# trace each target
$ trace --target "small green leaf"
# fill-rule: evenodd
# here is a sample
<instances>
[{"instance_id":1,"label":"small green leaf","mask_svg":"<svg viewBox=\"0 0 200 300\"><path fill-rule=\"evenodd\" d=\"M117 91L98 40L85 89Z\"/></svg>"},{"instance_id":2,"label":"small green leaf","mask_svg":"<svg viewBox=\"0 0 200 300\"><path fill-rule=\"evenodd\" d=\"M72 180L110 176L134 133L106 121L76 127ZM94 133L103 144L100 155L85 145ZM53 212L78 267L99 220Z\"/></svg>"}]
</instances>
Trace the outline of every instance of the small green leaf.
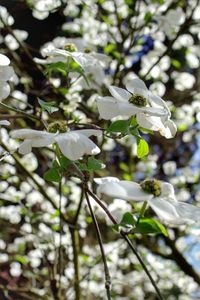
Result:
<instances>
[{"instance_id":1,"label":"small green leaf","mask_svg":"<svg viewBox=\"0 0 200 300\"><path fill-rule=\"evenodd\" d=\"M16 261L22 264L23 265L27 265L28 262L26 257L22 255L18 255L18 254L14 256L15 261Z\"/></svg>"},{"instance_id":2,"label":"small green leaf","mask_svg":"<svg viewBox=\"0 0 200 300\"><path fill-rule=\"evenodd\" d=\"M60 155L59 158L60 166L62 170L66 170L69 166L70 165L72 164L72 161L71 161L63 155Z\"/></svg>"},{"instance_id":3,"label":"small green leaf","mask_svg":"<svg viewBox=\"0 0 200 300\"><path fill-rule=\"evenodd\" d=\"M55 182L59 182L61 181L61 177L58 169L53 167L54 168L49 169L46 173L45 171L44 178L46 181Z\"/></svg>"},{"instance_id":4,"label":"small green leaf","mask_svg":"<svg viewBox=\"0 0 200 300\"><path fill-rule=\"evenodd\" d=\"M123 216L121 221L120 224L120 225L125 226L129 226L134 227L135 225L135 220L133 214L129 212L126 212Z\"/></svg>"},{"instance_id":5,"label":"small green leaf","mask_svg":"<svg viewBox=\"0 0 200 300\"><path fill-rule=\"evenodd\" d=\"M59 110L59 108L53 105L55 105L55 102L46 102L38 98L38 101L42 109L47 111L48 113L53 114L51 113L55 112Z\"/></svg>"},{"instance_id":6,"label":"small green leaf","mask_svg":"<svg viewBox=\"0 0 200 300\"><path fill-rule=\"evenodd\" d=\"M166 236L168 236L168 234L166 228L157 220L150 218L140 218L139 222L136 227L133 231L136 233L146 234L150 234L152 233L157 234L161 233Z\"/></svg>"},{"instance_id":7,"label":"small green leaf","mask_svg":"<svg viewBox=\"0 0 200 300\"><path fill-rule=\"evenodd\" d=\"M104 164L99 160L96 159L92 157L91 156L88 160L87 167L88 165L88 170L91 171L101 170L101 169L105 168L105 164Z\"/></svg>"},{"instance_id":8,"label":"small green leaf","mask_svg":"<svg viewBox=\"0 0 200 300\"><path fill-rule=\"evenodd\" d=\"M146 23L147 23L151 21L152 19L152 15L149 11L145 14L144 19Z\"/></svg>"},{"instance_id":9,"label":"small green leaf","mask_svg":"<svg viewBox=\"0 0 200 300\"><path fill-rule=\"evenodd\" d=\"M108 127L107 132L111 133L114 132L118 132L124 134L128 134L129 130L129 122L125 120L118 120L114 122Z\"/></svg>"},{"instance_id":10,"label":"small green leaf","mask_svg":"<svg viewBox=\"0 0 200 300\"><path fill-rule=\"evenodd\" d=\"M137 138L137 156L138 158L142 158L148 154L149 152L149 148L148 144L145 140L141 138Z\"/></svg>"}]
</instances>

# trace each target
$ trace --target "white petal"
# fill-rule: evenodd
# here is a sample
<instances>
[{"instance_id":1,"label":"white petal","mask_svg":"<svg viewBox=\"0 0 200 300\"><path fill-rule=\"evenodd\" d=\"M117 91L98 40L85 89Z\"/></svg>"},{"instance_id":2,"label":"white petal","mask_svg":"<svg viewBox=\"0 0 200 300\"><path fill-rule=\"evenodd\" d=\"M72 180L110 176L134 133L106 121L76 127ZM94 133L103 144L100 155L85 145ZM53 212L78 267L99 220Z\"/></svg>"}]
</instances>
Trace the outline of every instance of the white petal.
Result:
<instances>
[{"instance_id":1,"label":"white petal","mask_svg":"<svg viewBox=\"0 0 200 300\"><path fill-rule=\"evenodd\" d=\"M4 82L0 82L0 100L6 99L8 97L10 93L10 87L8 83Z\"/></svg>"},{"instance_id":2,"label":"white petal","mask_svg":"<svg viewBox=\"0 0 200 300\"><path fill-rule=\"evenodd\" d=\"M129 92L133 93L137 93L139 90L148 91L148 90L144 82L143 80L142 82L142 80L138 78L135 78L131 80L126 84L126 88Z\"/></svg>"},{"instance_id":3,"label":"white petal","mask_svg":"<svg viewBox=\"0 0 200 300\"><path fill-rule=\"evenodd\" d=\"M134 182L128 181L120 181L119 185L125 189L126 189L127 194L127 198L126 200L143 201L145 201L150 199L154 196L151 194L149 194L143 191L140 185L140 184Z\"/></svg>"},{"instance_id":4,"label":"white petal","mask_svg":"<svg viewBox=\"0 0 200 300\"><path fill-rule=\"evenodd\" d=\"M127 116L129 117L135 115L139 112L140 112L140 108L139 108L136 106L132 104L128 103L118 103L117 106L118 104L119 111L119 115L123 116Z\"/></svg>"},{"instance_id":5,"label":"white petal","mask_svg":"<svg viewBox=\"0 0 200 300\"><path fill-rule=\"evenodd\" d=\"M171 120L167 120L164 124L164 129L161 133L161 135L165 136L165 138L170 139L168 138L172 138L176 135L177 129L177 127L175 123Z\"/></svg>"},{"instance_id":6,"label":"white petal","mask_svg":"<svg viewBox=\"0 0 200 300\"><path fill-rule=\"evenodd\" d=\"M82 135L76 131L77 132L72 132L61 134L58 135L55 139L59 146L61 151L65 156L71 160L75 160L80 159L84 154L93 155L99 154L100 150L89 138L84 135Z\"/></svg>"},{"instance_id":7,"label":"white petal","mask_svg":"<svg viewBox=\"0 0 200 300\"><path fill-rule=\"evenodd\" d=\"M110 97L98 97L97 101L97 105L100 116L102 119L109 120L119 115L119 109L116 102L114 98Z\"/></svg>"},{"instance_id":8,"label":"white petal","mask_svg":"<svg viewBox=\"0 0 200 300\"><path fill-rule=\"evenodd\" d=\"M105 194L106 195L113 198L119 198L125 200L127 200L127 194L126 189L120 186L119 182L111 181L102 184L98 186L97 191L97 195Z\"/></svg>"},{"instance_id":9,"label":"white petal","mask_svg":"<svg viewBox=\"0 0 200 300\"><path fill-rule=\"evenodd\" d=\"M160 181L161 191L161 196L164 197L169 197L174 199L174 201L176 201L175 197L174 188L172 184L166 182Z\"/></svg>"},{"instance_id":10,"label":"white petal","mask_svg":"<svg viewBox=\"0 0 200 300\"><path fill-rule=\"evenodd\" d=\"M79 135L79 133L83 135L88 137L93 136L100 136L102 135L102 131L101 130L91 129L81 129L83 130L78 130L72 131L78 133Z\"/></svg>"},{"instance_id":11,"label":"white petal","mask_svg":"<svg viewBox=\"0 0 200 300\"><path fill-rule=\"evenodd\" d=\"M0 123L0 125L9 126L10 124L10 122L6 120L1 120Z\"/></svg>"},{"instance_id":12,"label":"white petal","mask_svg":"<svg viewBox=\"0 0 200 300\"><path fill-rule=\"evenodd\" d=\"M168 112L163 108L153 107L148 107L144 108L146 107L143 108L142 106L141 111L153 116L168 116Z\"/></svg>"},{"instance_id":13,"label":"white petal","mask_svg":"<svg viewBox=\"0 0 200 300\"><path fill-rule=\"evenodd\" d=\"M131 96L131 94L127 91L125 89L119 88L115 86L109 86L108 88L112 96L118 100L124 102L128 102L128 101Z\"/></svg>"},{"instance_id":14,"label":"white petal","mask_svg":"<svg viewBox=\"0 0 200 300\"><path fill-rule=\"evenodd\" d=\"M114 198L119 198L124 200L143 201L151 199L153 195L145 193L141 188L140 185L134 182L126 181L117 181L119 182L109 181L111 182L106 182L99 186L98 188L98 192Z\"/></svg>"},{"instance_id":15,"label":"white petal","mask_svg":"<svg viewBox=\"0 0 200 300\"><path fill-rule=\"evenodd\" d=\"M149 97L148 99L151 105L151 106L156 107L158 106L166 110L167 114L170 116L171 114L167 105L163 99L158 96L153 95L150 91L149 93Z\"/></svg>"},{"instance_id":16,"label":"white petal","mask_svg":"<svg viewBox=\"0 0 200 300\"><path fill-rule=\"evenodd\" d=\"M109 177L95 178L94 177L94 182L98 184L101 184L109 182L119 182L119 179L115 177L107 176Z\"/></svg>"},{"instance_id":17,"label":"white petal","mask_svg":"<svg viewBox=\"0 0 200 300\"><path fill-rule=\"evenodd\" d=\"M186 203L178 202L174 204L175 206L175 208L180 218L193 222L200 222L200 208L193 205Z\"/></svg>"},{"instance_id":18,"label":"white petal","mask_svg":"<svg viewBox=\"0 0 200 300\"><path fill-rule=\"evenodd\" d=\"M140 126L148 129L154 131L159 131L161 135L167 138L169 138L173 137L173 133L174 135L176 131L176 127L175 125L171 120L165 121L165 119L162 123L162 119L161 117L151 116L146 115L143 113L139 113L141 114L137 114L136 118L138 123ZM171 125L170 126L170 127L167 126ZM171 131L172 129L172 133ZM174 124L174 127L173 125Z\"/></svg>"},{"instance_id":19,"label":"white petal","mask_svg":"<svg viewBox=\"0 0 200 300\"><path fill-rule=\"evenodd\" d=\"M20 145L18 150L20 151L18 152L22 154L25 155L31 152L32 150L32 141L28 139L26 140Z\"/></svg>"},{"instance_id":20,"label":"white petal","mask_svg":"<svg viewBox=\"0 0 200 300\"><path fill-rule=\"evenodd\" d=\"M57 135L56 134L50 133L43 131L28 129L18 129L20 130L15 130L11 132L11 137L15 138L26 139L40 138L44 138L46 137L53 138Z\"/></svg>"},{"instance_id":21,"label":"white petal","mask_svg":"<svg viewBox=\"0 0 200 300\"><path fill-rule=\"evenodd\" d=\"M148 202L151 207L159 217L161 219L164 221L169 222L173 222L173 224L178 224L179 222L179 216L174 206L175 205L171 203L165 199L160 197L155 198L151 199Z\"/></svg>"}]
</instances>

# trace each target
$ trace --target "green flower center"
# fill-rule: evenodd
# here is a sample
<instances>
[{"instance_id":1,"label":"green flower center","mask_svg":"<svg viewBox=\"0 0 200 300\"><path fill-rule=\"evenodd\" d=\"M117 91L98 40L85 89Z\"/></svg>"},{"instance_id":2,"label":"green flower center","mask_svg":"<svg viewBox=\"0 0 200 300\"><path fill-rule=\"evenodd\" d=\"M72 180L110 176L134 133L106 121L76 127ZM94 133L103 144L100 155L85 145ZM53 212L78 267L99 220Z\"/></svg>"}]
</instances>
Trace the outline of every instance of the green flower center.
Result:
<instances>
[{"instance_id":1,"label":"green flower center","mask_svg":"<svg viewBox=\"0 0 200 300\"><path fill-rule=\"evenodd\" d=\"M148 179L146 180L142 181L140 185L143 190L148 193L152 194L156 197L160 196L161 194L161 186L159 181L155 179Z\"/></svg>"},{"instance_id":2,"label":"green flower center","mask_svg":"<svg viewBox=\"0 0 200 300\"><path fill-rule=\"evenodd\" d=\"M88 48L84 48L84 53L91 53L93 51L91 49L87 47Z\"/></svg>"},{"instance_id":3,"label":"green flower center","mask_svg":"<svg viewBox=\"0 0 200 300\"><path fill-rule=\"evenodd\" d=\"M48 128L48 132L53 133L59 132L62 133L68 132L67 131L66 121L54 121L56 122L51 122L53 123L49 124Z\"/></svg>"},{"instance_id":4,"label":"green flower center","mask_svg":"<svg viewBox=\"0 0 200 300\"><path fill-rule=\"evenodd\" d=\"M148 103L146 98L143 96L139 94L135 94L131 96L129 100L129 103L133 104L139 107L143 107L147 106Z\"/></svg>"},{"instance_id":5,"label":"green flower center","mask_svg":"<svg viewBox=\"0 0 200 300\"><path fill-rule=\"evenodd\" d=\"M76 45L72 43L68 43L64 46L64 50L71 52L75 52L78 51Z\"/></svg>"}]
</instances>

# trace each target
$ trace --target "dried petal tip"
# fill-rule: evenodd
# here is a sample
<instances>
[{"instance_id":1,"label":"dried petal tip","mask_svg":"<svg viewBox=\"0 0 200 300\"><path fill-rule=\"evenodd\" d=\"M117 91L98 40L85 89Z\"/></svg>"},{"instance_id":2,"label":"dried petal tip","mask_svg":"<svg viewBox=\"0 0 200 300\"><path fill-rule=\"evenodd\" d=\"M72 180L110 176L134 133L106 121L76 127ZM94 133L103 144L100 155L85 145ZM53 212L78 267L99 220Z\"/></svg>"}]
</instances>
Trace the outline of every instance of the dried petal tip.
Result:
<instances>
[{"instance_id":1,"label":"dried petal tip","mask_svg":"<svg viewBox=\"0 0 200 300\"><path fill-rule=\"evenodd\" d=\"M48 128L48 132L53 133L59 132L62 133L68 132L67 131L66 121L54 121L56 122L51 122L53 123L49 124Z\"/></svg>"},{"instance_id":2,"label":"dried petal tip","mask_svg":"<svg viewBox=\"0 0 200 300\"><path fill-rule=\"evenodd\" d=\"M135 94L131 96L129 100L129 103L133 104L139 107L143 107L147 106L148 103L146 98L143 96L139 94Z\"/></svg>"},{"instance_id":3,"label":"dried petal tip","mask_svg":"<svg viewBox=\"0 0 200 300\"><path fill-rule=\"evenodd\" d=\"M78 51L76 45L72 43L68 43L64 46L64 50L71 52L77 52Z\"/></svg>"},{"instance_id":4,"label":"dried petal tip","mask_svg":"<svg viewBox=\"0 0 200 300\"><path fill-rule=\"evenodd\" d=\"M140 185L143 190L148 193L152 194L156 197L159 197L161 194L161 186L159 181L155 179L146 179L148 180L144 180Z\"/></svg>"}]
</instances>

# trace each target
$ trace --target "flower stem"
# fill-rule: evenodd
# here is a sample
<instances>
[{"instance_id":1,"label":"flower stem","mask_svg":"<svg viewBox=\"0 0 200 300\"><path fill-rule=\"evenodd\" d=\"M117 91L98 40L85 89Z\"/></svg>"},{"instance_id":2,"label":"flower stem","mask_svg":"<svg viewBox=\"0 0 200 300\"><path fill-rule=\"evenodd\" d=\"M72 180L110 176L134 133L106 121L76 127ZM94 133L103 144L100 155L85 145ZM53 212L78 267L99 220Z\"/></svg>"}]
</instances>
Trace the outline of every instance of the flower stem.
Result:
<instances>
[{"instance_id":1,"label":"flower stem","mask_svg":"<svg viewBox=\"0 0 200 300\"><path fill-rule=\"evenodd\" d=\"M137 224L136 224L137 226L140 220L142 216L143 218L147 205L148 205L147 201L144 201L144 202L140 211L140 213L137 220Z\"/></svg>"}]
</instances>

